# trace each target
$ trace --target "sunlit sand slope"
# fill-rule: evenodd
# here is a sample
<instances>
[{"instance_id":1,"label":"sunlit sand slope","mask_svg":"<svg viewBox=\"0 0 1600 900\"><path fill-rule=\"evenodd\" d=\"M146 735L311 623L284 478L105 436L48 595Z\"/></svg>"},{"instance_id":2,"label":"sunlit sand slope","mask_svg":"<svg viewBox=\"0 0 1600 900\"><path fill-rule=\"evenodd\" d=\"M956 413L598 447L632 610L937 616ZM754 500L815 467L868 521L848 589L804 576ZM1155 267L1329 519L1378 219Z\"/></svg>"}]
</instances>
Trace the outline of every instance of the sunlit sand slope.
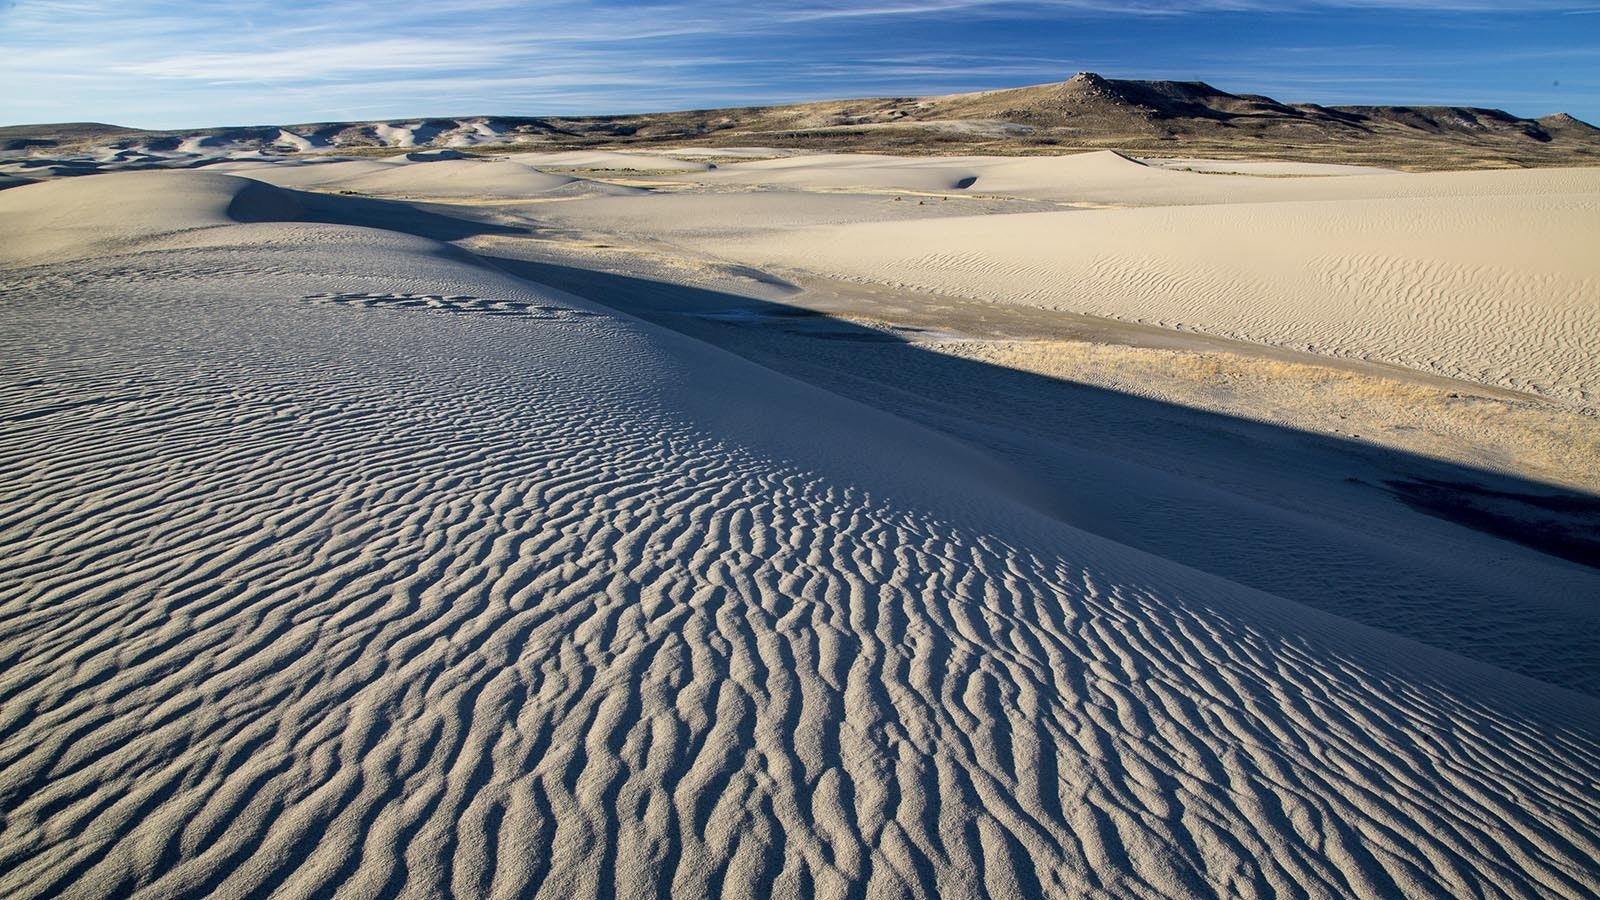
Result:
<instances>
[{"instance_id":1,"label":"sunlit sand slope","mask_svg":"<svg viewBox=\"0 0 1600 900\"><path fill-rule=\"evenodd\" d=\"M138 246L138 228L107 224L128 254L2 270L0 462L0 893L10 897L351 896L1211 896L1584 895L1600 889L1600 711L1592 701L1349 624L1068 528L1016 502L1026 488L931 433L550 290L510 279L424 239L335 225L216 223L247 185L223 178L196 189L194 229ZM182 175L92 179L111 198L188 184ZM8 190L0 205L49 201L44 185Z\"/></svg>"},{"instance_id":2,"label":"sunlit sand slope","mask_svg":"<svg viewBox=\"0 0 1600 900\"><path fill-rule=\"evenodd\" d=\"M1152 161L1149 165L1110 150L1048 157L910 157L855 153L814 153L727 164L703 174L673 176L710 184L736 184L801 189L840 190L894 190L951 195L991 195L1122 206L1172 205L1342 199L1383 199L1407 197L1540 195L1595 191L1600 177L1593 168L1403 174L1363 167L1312 168L1320 177L1309 177L1304 164L1259 162L1238 164L1222 172L1201 173L1184 169L1205 168L1205 161Z\"/></svg>"},{"instance_id":3,"label":"sunlit sand slope","mask_svg":"<svg viewBox=\"0 0 1600 900\"><path fill-rule=\"evenodd\" d=\"M1127 210L1102 210L829 226L706 243L707 248L748 264L785 266L980 298L1035 305L1208 333L1344 357L1372 359L1593 407L1600 399L1600 262L1593 249L1600 232L1600 182L1586 191L1558 194L1436 196L1381 200L1324 200Z\"/></svg>"}]
</instances>

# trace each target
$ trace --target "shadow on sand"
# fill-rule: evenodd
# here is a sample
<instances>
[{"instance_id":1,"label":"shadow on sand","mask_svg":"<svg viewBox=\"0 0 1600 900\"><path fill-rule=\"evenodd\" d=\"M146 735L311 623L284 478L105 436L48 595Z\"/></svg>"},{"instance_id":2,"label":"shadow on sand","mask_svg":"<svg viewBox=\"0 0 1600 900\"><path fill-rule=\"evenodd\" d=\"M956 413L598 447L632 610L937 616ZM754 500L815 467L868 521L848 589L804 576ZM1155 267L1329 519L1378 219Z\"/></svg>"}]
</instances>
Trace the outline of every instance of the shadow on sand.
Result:
<instances>
[{"instance_id":1,"label":"shadow on sand","mask_svg":"<svg viewBox=\"0 0 1600 900\"><path fill-rule=\"evenodd\" d=\"M1069 524L1262 590L1569 688L1600 695L1600 661L1590 652L1597 637L1592 605L1581 596L1558 596L1575 585L1600 588L1600 497L1348 439L1219 414L938 353L914 342L915 330L867 327L797 306L711 290L544 262L488 257L498 267L720 347L774 370L972 443L1019 469ZM1496 584L1490 573L1507 554L1532 573L1554 573L1549 584ZM1441 571L1457 573L1462 586L1438 581Z\"/></svg>"},{"instance_id":2,"label":"shadow on sand","mask_svg":"<svg viewBox=\"0 0 1600 900\"><path fill-rule=\"evenodd\" d=\"M1547 682L1600 697L1600 621L1593 598L1600 597L1600 497L1349 439L1216 413L939 353L915 342L916 329L868 327L786 303L590 269L479 253L475 258L513 275L550 286L719 347L772 370L952 436L1010 465L1039 493L1038 504L1075 527L1218 576ZM455 210L363 197L303 194L308 220L388 229L449 242L488 234L528 236L531 230L463 217Z\"/></svg>"},{"instance_id":3,"label":"shadow on sand","mask_svg":"<svg viewBox=\"0 0 1600 900\"><path fill-rule=\"evenodd\" d=\"M356 195L333 195L302 191L291 191L304 209L295 218L302 221L361 226L400 232L444 242L451 242L484 235L528 235L527 229L461 218L435 211L417 203Z\"/></svg>"}]
</instances>

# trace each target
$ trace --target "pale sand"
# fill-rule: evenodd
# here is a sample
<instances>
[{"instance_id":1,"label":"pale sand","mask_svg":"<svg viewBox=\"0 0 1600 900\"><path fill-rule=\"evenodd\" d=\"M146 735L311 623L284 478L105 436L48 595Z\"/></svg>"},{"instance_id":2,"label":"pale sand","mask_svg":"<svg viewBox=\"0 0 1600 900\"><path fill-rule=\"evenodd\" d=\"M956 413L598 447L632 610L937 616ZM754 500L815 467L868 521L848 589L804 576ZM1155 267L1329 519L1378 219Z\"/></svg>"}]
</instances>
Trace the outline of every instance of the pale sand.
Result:
<instances>
[{"instance_id":1,"label":"pale sand","mask_svg":"<svg viewBox=\"0 0 1600 900\"><path fill-rule=\"evenodd\" d=\"M224 164L218 171L230 171L284 187L334 189L379 196L402 196L452 199L537 196L579 185L602 188L567 175L545 173L524 164L505 159L438 159L412 162L401 158L390 161L359 160L292 165L274 164Z\"/></svg>"},{"instance_id":2,"label":"pale sand","mask_svg":"<svg viewBox=\"0 0 1600 900\"><path fill-rule=\"evenodd\" d=\"M1600 891L1600 701L1275 597L1091 532L1094 510L1056 508L1049 470L1019 471L944 435L594 304L481 265L456 247L348 222L373 222L358 198L300 197L230 175L187 172L95 176L0 192L0 249L6 419L0 442L0 893L9 896L1224 896L1569 895ZM1172 509L1103 509L1111 531L1194 526L1181 507L1241 476L1206 429L1177 429L1136 463L1073 447L1058 461L1104 483L1103 504L1164 479ZM953 236L980 242L987 290L1038 303L1007 271L1004 237L1097 239L1084 222L1135 211L821 226L793 237L811 264L856 274L843 235L900 229L929 257ZM1590 589L1594 571L1393 508L1394 546L1448 567L1453 552L1528 588ZM1448 252L1474 205L1449 196L1386 212L1403 259ZM1594 234L1565 195L1490 186L1517 227ZM1137 212L1156 217L1211 213L1202 227L1316 231L1307 205ZM1508 233L1482 263L1590 279L1585 262ZM1593 605L1555 597L1516 641L1580 647ZM1339 521L1380 507L1324 479L1348 450L1299 459L1310 496ZM1320 234L1325 254L1365 240L1337 202ZM1571 335L1523 328L1523 359L1559 358ZM1426 289L1351 341L1436 312ZM731 261L781 252L756 226L723 244ZM1560 292L1527 290L1509 301L1542 309L1547 329L1561 320ZM485 247L515 244L516 211L494 206ZM857 219L910 215L915 205L867 196ZM1304 255L1243 272L1236 286L1291 273ZM1452 359L1445 326L1402 333ZM1449 235L1400 233L1438 209ZM578 222L610 197L553 203ZM1294 473L1261 470L1260 493L1283 493ZM905 281L909 263L886 251L878 277ZM700 249L691 222L659 241ZM1471 274L1448 293L1484 307ZM1152 254L1189 259L1157 234ZM599 300L623 283L590 280ZM799 290L763 275L766 292Z\"/></svg>"},{"instance_id":3,"label":"pale sand","mask_svg":"<svg viewBox=\"0 0 1600 900\"><path fill-rule=\"evenodd\" d=\"M1600 252L1600 174L1600 170L1527 173L1534 190L1518 195L1500 193L1506 175L1388 176L1395 181L1425 176L1441 188L1440 196L1385 199L1288 201L1152 209L1080 211L890 224L860 224L767 233L744 239L727 235L700 247L744 264L804 270L867 281L1148 323L1342 357L1376 360L1487 385L1508 387L1593 409L1600 403ZM1569 192L1540 192L1552 177L1573 185Z\"/></svg>"},{"instance_id":4,"label":"pale sand","mask_svg":"<svg viewBox=\"0 0 1600 900\"><path fill-rule=\"evenodd\" d=\"M716 164L702 160L677 158L665 153L626 153L607 151L560 151L540 153L514 153L506 158L524 165L542 168L658 172L663 171L704 172Z\"/></svg>"},{"instance_id":5,"label":"pale sand","mask_svg":"<svg viewBox=\"0 0 1600 900\"><path fill-rule=\"evenodd\" d=\"M1410 381L1391 372L1379 374L1320 365L1314 358L1283 360L1212 349L1131 347L1081 340L932 341L927 345L938 352L1186 407L1248 416L1255 421L1360 440L1364 434L1371 443L1481 469L1509 472L1584 491L1600 487L1600 420L1586 415L1551 416L1549 410L1516 395L1477 391L1455 382Z\"/></svg>"},{"instance_id":6,"label":"pale sand","mask_svg":"<svg viewBox=\"0 0 1600 900\"><path fill-rule=\"evenodd\" d=\"M1024 470L1057 517L1083 529L1234 581L1552 683L1600 695L1600 662L1591 651L1600 628L1600 571L1508 545L1503 539L1398 505L1393 486L1433 482L1472 485L1531 496L1512 521L1524 536L1549 528L1594 534L1600 507L1591 498L1586 519L1538 507L1556 484L1600 495L1600 419L1524 395L1384 367L1013 305L1006 306L835 282L780 283L749 269L709 266L634 247L603 248L498 237L474 242L508 268L727 349L765 366L956 437Z\"/></svg>"},{"instance_id":7,"label":"pale sand","mask_svg":"<svg viewBox=\"0 0 1600 900\"><path fill-rule=\"evenodd\" d=\"M1342 164L1172 157L1174 158L1143 158L1139 160L1149 166L1183 171L1280 177L1338 176L1382 174L1400 174L1400 170L1377 167Z\"/></svg>"},{"instance_id":8,"label":"pale sand","mask_svg":"<svg viewBox=\"0 0 1600 900\"><path fill-rule=\"evenodd\" d=\"M293 164L282 161L249 160L222 162L206 167L206 171L241 175L281 186L300 189L338 187L349 181L371 175L389 172L405 164L405 160L399 157L391 159L362 159L321 161Z\"/></svg>"},{"instance_id":9,"label":"pale sand","mask_svg":"<svg viewBox=\"0 0 1600 900\"><path fill-rule=\"evenodd\" d=\"M1202 174L1147 165L1107 150L1060 157L945 157L911 158L865 154L812 154L724 165L696 178L707 183L775 186L814 189L868 189L949 194L958 192L1031 198L1071 203L1134 206L1463 196L1512 196L1593 193L1598 179L1595 169L1553 169L1392 175L1388 170L1352 167L1344 177L1260 177L1295 170L1295 164L1263 164L1259 174Z\"/></svg>"},{"instance_id":10,"label":"pale sand","mask_svg":"<svg viewBox=\"0 0 1600 900\"><path fill-rule=\"evenodd\" d=\"M844 277L867 283L1094 315L1350 359L1370 360L1537 395L1594 411L1600 404L1600 267L1600 168L1291 178L1206 174L1154 168L1105 152L1058 158L905 158L839 154L795 155L661 177L673 192L642 197L596 198L536 212L539 221L680 250L755 268ZM1147 207L1043 212L1061 205Z\"/></svg>"}]
</instances>

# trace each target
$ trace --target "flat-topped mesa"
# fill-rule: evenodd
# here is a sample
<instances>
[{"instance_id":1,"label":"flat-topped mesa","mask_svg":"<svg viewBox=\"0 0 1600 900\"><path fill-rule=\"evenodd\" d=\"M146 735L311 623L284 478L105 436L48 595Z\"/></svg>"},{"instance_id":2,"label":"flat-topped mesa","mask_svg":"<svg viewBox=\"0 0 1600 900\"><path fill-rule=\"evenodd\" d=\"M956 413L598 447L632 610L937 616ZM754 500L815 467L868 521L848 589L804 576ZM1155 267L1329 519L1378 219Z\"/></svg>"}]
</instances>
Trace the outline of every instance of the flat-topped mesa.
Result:
<instances>
[{"instance_id":1,"label":"flat-topped mesa","mask_svg":"<svg viewBox=\"0 0 1600 900\"><path fill-rule=\"evenodd\" d=\"M1111 100L1116 99L1116 92L1109 81L1095 73L1081 72L1062 84L1062 94L1070 101L1081 102L1100 99Z\"/></svg>"},{"instance_id":2,"label":"flat-topped mesa","mask_svg":"<svg viewBox=\"0 0 1600 900\"><path fill-rule=\"evenodd\" d=\"M1538 123L1547 129L1554 131L1570 129L1591 135L1600 135L1600 128L1564 112L1558 112L1537 119Z\"/></svg>"},{"instance_id":3,"label":"flat-topped mesa","mask_svg":"<svg viewBox=\"0 0 1600 900\"><path fill-rule=\"evenodd\" d=\"M1292 114L1286 107L1267 98L1232 94L1200 81L1142 80L1110 80L1093 73L1081 73L1058 85L1059 95L1064 103L1077 113L1089 108L1102 113L1131 114L1142 120L1184 118L1214 118L1221 114L1264 111L1276 114Z\"/></svg>"},{"instance_id":4,"label":"flat-topped mesa","mask_svg":"<svg viewBox=\"0 0 1600 900\"><path fill-rule=\"evenodd\" d=\"M1114 149L1141 154L1268 158L1436 169L1600 164L1600 130L1562 113L1530 120L1500 110L1435 106L1333 106L1280 102L1264 95L1230 92L1200 81L1110 79L1093 72L1078 72L1066 81L942 96L844 99L792 105L609 116L427 118L157 132L88 123L0 127L0 168L17 159L10 184L42 175L41 157L72 160L78 169L56 168L56 174L79 174L105 157L121 154L114 164L167 165L162 159L132 159L133 155L172 156L181 164L239 153L336 153L378 155L444 147L502 152L518 149L583 149L700 144L916 154L1058 154L1076 149Z\"/></svg>"}]
</instances>

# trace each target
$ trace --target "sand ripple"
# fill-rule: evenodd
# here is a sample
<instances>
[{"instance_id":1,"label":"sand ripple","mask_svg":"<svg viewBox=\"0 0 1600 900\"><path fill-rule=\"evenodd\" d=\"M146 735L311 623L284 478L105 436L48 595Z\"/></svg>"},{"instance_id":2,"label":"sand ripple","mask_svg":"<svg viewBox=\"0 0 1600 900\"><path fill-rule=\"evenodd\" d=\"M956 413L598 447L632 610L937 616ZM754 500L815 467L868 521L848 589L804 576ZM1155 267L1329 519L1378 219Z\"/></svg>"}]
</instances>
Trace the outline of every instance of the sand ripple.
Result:
<instances>
[{"instance_id":1,"label":"sand ripple","mask_svg":"<svg viewBox=\"0 0 1600 900\"><path fill-rule=\"evenodd\" d=\"M131 288L80 263L5 274L5 421L0 450L0 893L13 897L340 896L1578 896L1600 890L1600 727L1592 704L1259 595L1046 521L986 494L956 468L900 463L924 433L832 452L854 410L752 366L452 263L355 264L306 251L274 284L196 271L275 260L270 253L188 251L140 258L148 277ZM483 315L387 315L390 306L477 311Z\"/></svg>"},{"instance_id":2,"label":"sand ripple","mask_svg":"<svg viewBox=\"0 0 1600 900\"><path fill-rule=\"evenodd\" d=\"M1591 251L1600 217L1600 196L1589 183L1564 195L1491 196L1474 194L1477 173L1458 175L1460 196L1314 201L972 217L906 223L824 226L704 245L706 249L747 264L783 266L933 292L1059 309L1349 358L1373 360L1537 395L1592 410L1600 403L1600 358L1590 349L1600 342L1600 270Z\"/></svg>"}]
</instances>

